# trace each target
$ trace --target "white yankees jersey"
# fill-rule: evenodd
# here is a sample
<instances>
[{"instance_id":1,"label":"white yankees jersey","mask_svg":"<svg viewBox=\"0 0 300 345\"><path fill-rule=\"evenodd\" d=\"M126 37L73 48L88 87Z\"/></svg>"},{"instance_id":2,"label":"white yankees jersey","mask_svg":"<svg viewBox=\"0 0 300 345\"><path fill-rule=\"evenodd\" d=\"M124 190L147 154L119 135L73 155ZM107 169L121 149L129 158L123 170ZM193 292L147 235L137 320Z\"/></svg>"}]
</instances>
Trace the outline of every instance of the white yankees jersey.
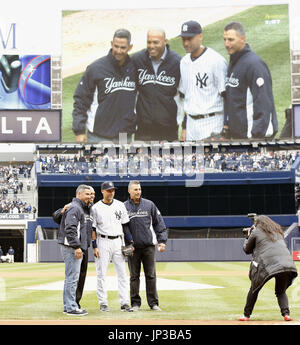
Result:
<instances>
[{"instance_id":1,"label":"white yankees jersey","mask_svg":"<svg viewBox=\"0 0 300 345\"><path fill-rule=\"evenodd\" d=\"M129 221L128 213L124 205L121 201L114 199L111 204L106 204L101 200L94 204L92 208L93 222L93 226L96 230L97 234L100 234L110 236L114 236L123 235L123 231L122 224L128 223Z\"/></svg>"},{"instance_id":2,"label":"white yankees jersey","mask_svg":"<svg viewBox=\"0 0 300 345\"><path fill-rule=\"evenodd\" d=\"M101 200L94 204L92 208L93 221L93 225L96 229L97 235L97 244L101 256L95 259L97 278L97 295L99 303L100 304L108 305L108 297L107 288L105 283L107 270L110 263L112 261L117 271L118 287L118 293L121 306L125 304L129 304L129 298L128 294L129 288L128 280L126 270L125 260L121 250L123 242L123 230L122 225L129 222L128 214L124 204L114 198L112 204L106 204ZM115 239L103 238L99 236L100 234L108 236L120 236Z\"/></svg>"},{"instance_id":3,"label":"white yankees jersey","mask_svg":"<svg viewBox=\"0 0 300 345\"><path fill-rule=\"evenodd\" d=\"M225 89L225 81L227 70L227 64L225 58L211 48L207 47L199 57L193 61L190 54L185 55L181 60L180 65L181 80L179 86L179 91L185 95L184 100L184 110L186 114L194 115L205 114L216 112L223 112L223 101L221 94Z\"/></svg>"}]
</instances>

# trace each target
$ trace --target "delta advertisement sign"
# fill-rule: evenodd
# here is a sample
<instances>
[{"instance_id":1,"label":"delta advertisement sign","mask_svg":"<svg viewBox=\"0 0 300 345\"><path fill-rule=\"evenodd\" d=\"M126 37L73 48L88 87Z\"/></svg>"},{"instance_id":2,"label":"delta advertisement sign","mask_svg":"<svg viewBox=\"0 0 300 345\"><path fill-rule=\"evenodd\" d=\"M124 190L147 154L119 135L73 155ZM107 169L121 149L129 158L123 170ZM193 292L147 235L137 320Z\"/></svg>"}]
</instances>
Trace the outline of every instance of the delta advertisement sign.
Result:
<instances>
[{"instance_id":1,"label":"delta advertisement sign","mask_svg":"<svg viewBox=\"0 0 300 345\"><path fill-rule=\"evenodd\" d=\"M61 140L61 42L60 28L61 24L61 13L53 9L32 12L26 8L17 11L8 9L6 14L2 12L0 19L0 136L0 142L56 142Z\"/></svg>"}]
</instances>

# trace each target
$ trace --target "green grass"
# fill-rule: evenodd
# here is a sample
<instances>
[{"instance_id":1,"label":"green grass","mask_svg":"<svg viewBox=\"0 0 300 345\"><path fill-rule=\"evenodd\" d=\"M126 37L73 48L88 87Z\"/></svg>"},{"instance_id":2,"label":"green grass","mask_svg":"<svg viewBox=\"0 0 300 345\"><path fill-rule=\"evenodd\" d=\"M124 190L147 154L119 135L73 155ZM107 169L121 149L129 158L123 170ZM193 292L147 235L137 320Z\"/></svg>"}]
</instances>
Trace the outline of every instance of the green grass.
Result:
<instances>
[{"instance_id":1,"label":"green grass","mask_svg":"<svg viewBox=\"0 0 300 345\"><path fill-rule=\"evenodd\" d=\"M291 100L290 79L290 66L289 33L288 5L283 5L261 6L260 5L209 25L203 28L204 44L214 49L224 56L228 60L228 55L224 47L223 40L223 30L225 25L231 21L238 21L242 22L246 30L247 41L251 47L267 64L271 72L273 80L273 90L279 125L278 137L285 122L285 109L290 107ZM82 74L78 74L63 79L63 108L62 131L62 142L74 142L75 138L72 127L73 94ZM177 37L169 40L171 49L178 52L182 57L185 53L181 43L181 39ZM264 21L270 19L280 19L280 24L266 25Z\"/></svg>"},{"instance_id":2,"label":"green grass","mask_svg":"<svg viewBox=\"0 0 300 345\"><path fill-rule=\"evenodd\" d=\"M242 313L250 282L247 275L250 262L195 262L179 263L173 262L171 263L157 263L157 276L162 278L222 286L222 289L193 290L168 290L158 291L160 303L163 311L158 313L150 310L146 302L145 292L141 291L142 307L138 313L125 313L120 311L119 299L116 291L109 291L109 306L111 311L107 313L100 313L96 295L96 291L85 291L81 304L89 313L84 319L93 320L151 320L236 320ZM64 280L64 263L39 263L35 264L17 263L16 264L0 264L0 320L69 320L73 318L62 314L62 291L43 291L27 290L23 287ZM260 293L253 314L253 320L282 320L274 292L274 279L267 283ZM291 313L295 320L300 320L300 285L297 279L288 291ZM88 275L95 275L95 263L89 263ZM112 264L109 268L109 273L116 274ZM296 263L299 270L300 264Z\"/></svg>"}]
</instances>

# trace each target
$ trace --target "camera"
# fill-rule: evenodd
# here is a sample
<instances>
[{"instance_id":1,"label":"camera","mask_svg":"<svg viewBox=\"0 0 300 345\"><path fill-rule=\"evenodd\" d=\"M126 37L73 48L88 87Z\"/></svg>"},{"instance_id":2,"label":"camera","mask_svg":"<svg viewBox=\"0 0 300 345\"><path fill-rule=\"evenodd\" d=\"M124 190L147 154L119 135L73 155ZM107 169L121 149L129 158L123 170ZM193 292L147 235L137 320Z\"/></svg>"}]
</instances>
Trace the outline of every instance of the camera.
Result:
<instances>
[{"instance_id":1,"label":"camera","mask_svg":"<svg viewBox=\"0 0 300 345\"><path fill-rule=\"evenodd\" d=\"M246 216L252 220L253 224L251 227L243 228L242 231L245 238L248 238L251 233L251 232L254 228L255 218L256 220L257 214L255 213L250 213Z\"/></svg>"},{"instance_id":2,"label":"camera","mask_svg":"<svg viewBox=\"0 0 300 345\"><path fill-rule=\"evenodd\" d=\"M244 228L242 229L243 235L245 238L248 238L250 234L253 229L253 227L246 227L248 228Z\"/></svg>"}]
</instances>

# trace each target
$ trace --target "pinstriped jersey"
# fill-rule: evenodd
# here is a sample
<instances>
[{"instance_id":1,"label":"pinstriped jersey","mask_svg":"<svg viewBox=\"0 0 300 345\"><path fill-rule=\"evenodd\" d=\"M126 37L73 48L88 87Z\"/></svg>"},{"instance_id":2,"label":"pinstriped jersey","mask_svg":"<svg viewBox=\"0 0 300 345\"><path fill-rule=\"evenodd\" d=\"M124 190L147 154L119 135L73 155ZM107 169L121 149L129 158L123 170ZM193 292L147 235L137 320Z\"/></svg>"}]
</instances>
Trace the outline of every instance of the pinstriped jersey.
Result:
<instances>
[{"instance_id":1,"label":"pinstriped jersey","mask_svg":"<svg viewBox=\"0 0 300 345\"><path fill-rule=\"evenodd\" d=\"M225 82L227 70L227 64L225 58L211 48L206 47L202 54L193 61L190 54L188 54L183 57L180 63L180 68L181 78L179 86L179 91L185 95L184 100L184 112L191 115L206 114L223 111L224 108L223 101L221 94L225 89Z\"/></svg>"},{"instance_id":2,"label":"pinstriped jersey","mask_svg":"<svg viewBox=\"0 0 300 345\"><path fill-rule=\"evenodd\" d=\"M106 204L101 200L94 204L91 210L93 218L93 228L96 228L96 233L109 236L114 236L123 235L123 229L122 224L125 224L129 222L128 212L127 211L124 204L118 200L114 199L111 204Z\"/></svg>"}]
</instances>

